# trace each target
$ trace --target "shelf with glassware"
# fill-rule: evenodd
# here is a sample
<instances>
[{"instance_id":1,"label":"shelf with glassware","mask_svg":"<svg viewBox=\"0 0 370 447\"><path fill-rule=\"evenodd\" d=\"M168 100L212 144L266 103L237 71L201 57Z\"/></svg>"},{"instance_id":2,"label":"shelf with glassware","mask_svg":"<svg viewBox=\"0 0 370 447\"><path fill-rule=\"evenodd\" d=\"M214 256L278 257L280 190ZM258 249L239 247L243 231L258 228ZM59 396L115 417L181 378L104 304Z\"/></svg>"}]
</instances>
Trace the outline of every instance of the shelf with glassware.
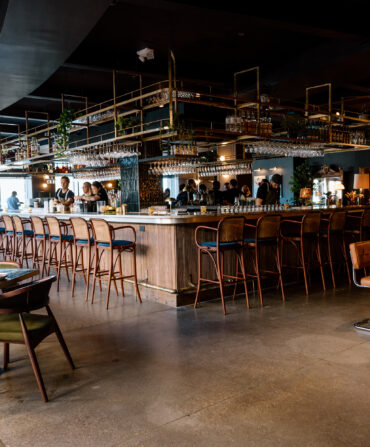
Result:
<instances>
[{"instance_id":1,"label":"shelf with glassware","mask_svg":"<svg viewBox=\"0 0 370 447\"><path fill-rule=\"evenodd\" d=\"M257 139L269 140L281 136L284 131L289 139L293 137L292 144L296 144L297 139L312 143L321 143L330 150L336 145L340 147L369 148L366 144L366 136L363 129L350 129L351 122L362 123L365 128L370 124L370 120L360 118L348 112L338 117L343 125L335 123L338 112L328 114L324 109L312 116L313 108L294 107L263 101L261 96L252 102L241 96L215 94L211 92L190 91L183 87L173 90L173 87L162 87L168 80L121 96L89 108L82 115L77 113L69 132L98 126L102 123L112 122L112 129L107 132L103 129L93 136L87 135L80 139L71 140L69 145L61 155L57 153L38 155L40 140L46 140L45 132L56 132L57 125L33 129L29 129L27 135L22 134L19 138L3 139L2 146L15 153L10 155L8 165L19 163L26 165L43 158L57 157L68 155L72 149L77 150L89 144L95 138L96 144L106 139L117 141L140 140L144 142L167 139L172 135L180 137L178 141L169 143L168 154L195 156L195 142L221 142L229 140L236 142ZM229 110L224 127L216 126L210 115L208 126L193 126L193 137L185 144L180 141L183 130L176 121L176 106L182 102L222 110ZM152 123L145 122L144 111L169 106L169 117ZM33 142L33 157L25 158L25 146ZM171 123L171 103L174 110ZM24 138L26 143L18 142ZM289 145L290 139L284 142Z\"/></svg>"}]
</instances>

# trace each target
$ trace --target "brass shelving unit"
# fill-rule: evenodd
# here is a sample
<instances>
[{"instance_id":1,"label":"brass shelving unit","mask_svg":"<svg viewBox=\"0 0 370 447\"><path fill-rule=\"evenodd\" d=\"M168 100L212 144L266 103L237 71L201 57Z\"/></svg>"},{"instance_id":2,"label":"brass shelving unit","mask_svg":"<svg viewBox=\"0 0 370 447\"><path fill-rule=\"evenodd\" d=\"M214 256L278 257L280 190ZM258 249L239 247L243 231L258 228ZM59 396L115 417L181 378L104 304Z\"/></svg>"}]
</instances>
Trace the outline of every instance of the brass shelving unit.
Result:
<instances>
[{"instance_id":1,"label":"brass shelving unit","mask_svg":"<svg viewBox=\"0 0 370 447\"><path fill-rule=\"evenodd\" d=\"M253 67L234 74L233 93L228 95L186 86L176 78L176 63L174 55L170 50L168 62L168 79L148 86L143 86L141 75L138 76L138 89L121 95L117 95L117 76L121 73L117 70L112 71L112 82L113 98L90 107L86 97L77 97L84 102L85 107L77 113L70 134L74 134L78 131L85 130L83 138L72 138L69 148L63 154L64 158L57 158L61 155L52 151L51 141L56 131L57 123L51 121L47 113L47 124L30 128L28 118L31 111L26 111L26 132L18 132L17 136L0 139L0 164L3 163L3 150L17 150L22 139L26 142L29 156L30 143L33 138L47 143L47 153L6 164L10 169L21 166L25 167L37 163L66 160L70 152L86 148L100 143L123 142L135 144L139 141L144 144L155 141L175 141L185 137L176 128L175 121L180 103L202 106L227 111L236 116L246 109L253 109L256 113L256 134L250 134L225 130L224 124L213 122L210 118L204 126L200 125L194 126L192 137L195 143L201 142L209 145L234 143L243 145L254 140L265 140L284 139L288 142L293 141L285 137L281 129L277 129L269 136L261 135L261 113L265 107L273 117L280 117L288 113L295 113L307 121L315 119L329 126L329 140L320 142L326 152L370 149L370 145L336 142L332 140L332 129L338 121L352 125L370 126L370 120L362 117L358 114L344 110L344 99L339 110L334 109L332 102L332 87L330 83L306 88L306 104L301 107L261 101L260 82L260 67ZM243 74L256 73L256 95L252 99L240 93L239 80ZM309 100L311 91L328 88L328 104L324 107L311 104ZM137 124L120 132L117 126L117 119L131 116L138 118ZM154 121L146 121L146 112L165 108L169 110L166 117ZM101 125L111 123L113 127L108 131ZM62 98L62 110L64 109L66 97L71 96L64 94ZM142 158L147 158L144 149ZM319 141L312 141L314 145ZM308 139L307 144L311 143Z\"/></svg>"}]
</instances>

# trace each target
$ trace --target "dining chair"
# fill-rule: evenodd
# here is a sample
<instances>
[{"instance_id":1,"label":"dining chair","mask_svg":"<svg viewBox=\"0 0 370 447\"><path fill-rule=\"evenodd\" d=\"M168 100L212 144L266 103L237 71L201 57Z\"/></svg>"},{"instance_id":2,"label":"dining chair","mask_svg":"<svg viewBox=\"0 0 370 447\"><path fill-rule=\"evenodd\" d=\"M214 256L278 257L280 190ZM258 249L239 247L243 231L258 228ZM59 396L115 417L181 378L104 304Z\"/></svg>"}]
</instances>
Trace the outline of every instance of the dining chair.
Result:
<instances>
[{"instance_id":1,"label":"dining chair","mask_svg":"<svg viewBox=\"0 0 370 447\"><path fill-rule=\"evenodd\" d=\"M76 369L57 322L49 306L49 294L52 283L56 280L56 276L51 276L20 287L0 295L0 340L4 345L4 370L7 371L10 361L10 344L24 344L26 348L40 392L44 402L48 402L48 397L36 355L35 348L48 336L55 333L65 355L72 369ZM34 310L46 309L46 314L33 313Z\"/></svg>"}]
</instances>

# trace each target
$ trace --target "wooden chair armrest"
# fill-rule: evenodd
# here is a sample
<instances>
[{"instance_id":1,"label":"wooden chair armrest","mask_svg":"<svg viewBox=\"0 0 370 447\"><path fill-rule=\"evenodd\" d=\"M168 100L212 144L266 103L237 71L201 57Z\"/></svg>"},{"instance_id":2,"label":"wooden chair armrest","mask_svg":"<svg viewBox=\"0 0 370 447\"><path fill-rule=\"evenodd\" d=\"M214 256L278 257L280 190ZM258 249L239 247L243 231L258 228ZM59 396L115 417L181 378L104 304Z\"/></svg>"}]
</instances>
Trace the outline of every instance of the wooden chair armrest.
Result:
<instances>
[{"instance_id":1,"label":"wooden chair armrest","mask_svg":"<svg viewBox=\"0 0 370 447\"><path fill-rule=\"evenodd\" d=\"M132 230L134 238L134 241L132 242L136 243L136 231L134 227L129 225L120 226L118 227L114 227L111 225L110 224L110 228L113 233L114 234L116 230L124 229L128 229Z\"/></svg>"},{"instance_id":2,"label":"wooden chair armrest","mask_svg":"<svg viewBox=\"0 0 370 447\"><path fill-rule=\"evenodd\" d=\"M198 226L195 231L195 242L198 247L201 247L198 241L198 234L199 230L207 230L216 231L217 233L218 229L217 228L205 226Z\"/></svg>"}]
</instances>

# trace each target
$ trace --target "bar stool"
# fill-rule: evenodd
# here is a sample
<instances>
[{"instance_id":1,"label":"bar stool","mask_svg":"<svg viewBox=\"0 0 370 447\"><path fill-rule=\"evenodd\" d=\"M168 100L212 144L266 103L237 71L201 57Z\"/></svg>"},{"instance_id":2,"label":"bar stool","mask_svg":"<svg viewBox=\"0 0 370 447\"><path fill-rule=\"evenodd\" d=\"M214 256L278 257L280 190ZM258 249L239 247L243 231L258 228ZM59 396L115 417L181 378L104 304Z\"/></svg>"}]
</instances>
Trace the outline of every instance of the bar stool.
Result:
<instances>
[{"instance_id":1,"label":"bar stool","mask_svg":"<svg viewBox=\"0 0 370 447\"><path fill-rule=\"evenodd\" d=\"M25 219L15 215L13 218L13 222L15 231L14 246L15 252L14 257L15 261L17 258L22 266L25 260L27 268L29 267L28 260L33 260L34 256L34 232L29 229L25 229L26 224L31 224L31 221L29 219Z\"/></svg>"},{"instance_id":2,"label":"bar stool","mask_svg":"<svg viewBox=\"0 0 370 447\"><path fill-rule=\"evenodd\" d=\"M5 242L4 251L4 260L8 259L14 261L14 256L15 252L14 247L14 226L13 221L11 217L7 215L3 215L3 220L5 229L4 238L5 236L4 244Z\"/></svg>"},{"instance_id":3,"label":"bar stool","mask_svg":"<svg viewBox=\"0 0 370 447\"><path fill-rule=\"evenodd\" d=\"M282 267L298 269L303 271L304 282L306 294L308 295L308 275L307 268L310 269L311 256L307 256L307 245L314 250L320 270L323 288L325 291L326 289L320 246L320 231L321 213L317 212L306 214L299 219L301 220L285 219L281 221L281 261ZM283 262L284 246L285 243L289 243L296 249L300 265L293 266L284 264Z\"/></svg>"},{"instance_id":4,"label":"bar stool","mask_svg":"<svg viewBox=\"0 0 370 447\"><path fill-rule=\"evenodd\" d=\"M123 279L134 278L136 293L140 303L142 302L137 281L136 256L136 230L131 226L126 226L114 227L102 219L91 219L92 226L95 244L95 261L93 275L93 285L91 302L93 303L95 291L96 279L100 280L107 276L108 283L107 287L106 310L109 306L110 291L112 280L118 297L118 291L116 281L120 282L122 294L124 297L124 292ZM129 275L123 275L121 254L124 252L129 252L133 254L133 274ZM133 232L133 241L115 239L115 231L127 229ZM108 263L107 269L102 269L102 260L104 253L107 253ZM116 271L116 265L118 261L119 271Z\"/></svg>"},{"instance_id":5,"label":"bar stool","mask_svg":"<svg viewBox=\"0 0 370 447\"><path fill-rule=\"evenodd\" d=\"M281 215L266 215L259 218L258 219L255 225L247 223L245 224L246 230L253 231L254 234L244 239L244 247L247 249L252 249L254 252L252 257L253 261L254 273L250 273L246 272L246 276L257 280L258 289L261 307L263 304L263 300L261 284L261 280L267 276L277 276L282 296L282 300L285 301L285 296L281 272L280 249L280 227ZM265 268L260 265L260 249L263 247L270 247L276 251L274 255L276 270L272 270Z\"/></svg>"},{"instance_id":6,"label":"bar stool","mask_svg":"<svg viewBox=\"0 0 370 447\"><path fill-rule=\"evenodd\" d=\"M92 248L94 245L94 238L91 237L89 224L84 218L71 218L70 221L71 221L74 238L73 250L74 254L73 259L72 288L72 298L74 294L76 273L82 273L86 288L85 300L88 301L90 277L92 270L91 266L92 260ZM84 261L84 253L87 254L86 264Z\"/></svg>"},{"instance_id":7,"label":"bar stool","mask_svg":"<svg viewBox=\"0 0 370 447\"><path fill-rule=\"evenodd\" d=\"M336 288L335 278L333 264L334 264L333 257L333 246L332 241L336 239L339 243L339 247L344 258L347 274L349 284L351 284L351 279L346 248L344 234L346 221L347 211L337 211L330 213L329 218L322 218L322 227L320 231L320 240L326 241L326 245L328 261L327 262L330 266L331 273L333 285L333 288Z\"/></svg>"},{"instance_id":8,"label":"bar stool","mask_svg":"<svg viewBox=\"0 0 370 447\"><path fill-rule=\"evenodd\" d=\"M222 303L223 312L226 316L226 308L223 289L224 279L232 279L236 282L242 280L244 284L246 299L246 304L249 309L249 301L246 278L244 263L243 246L245 218L242 215L237 217L225 217L219 221L217 228L205 226L198 226L195 231L195 241L198 251L198 281L196 295L194 303L194 308L196 308L198 301L201 286L201 282L207 282L219 285ZM227 251L233 251L236 255L237 259L237 263L240 267L242 278L238 275L238 269L235 275L228 275L224 274L224 253ZM208 279L202 277L202 255L208 255L212 261L217 276L217 280ZM198 239L198 235L199 231L204 231L209 234L212 233L216 236L216 240L208 240L202 243Z\"/></svg>"},{"instance_id":9,"label":"bar stool","mask_svg":"<svg viewBox=\"0 0 370 447\"><path fill-rule=\"evenodd\" d=\"M68 269L73 267L73 250L72 250L74 239L73 235L67 234L68 230L68 224L54 217L46 217L46 222L47 222L50 245L49 249L48 264L48 277L50 274L50 269L52 266L56 268L57 272L57 291L59 291L59 286L61 269L65 268L68 281L70 281ZM69 260L67 255L68 249L70 255Z\"/></svg>"},{"instance_id":10,"label":"bar stool","mask_svg":"<svg viewBox=\"0 0 370 447\"><path fill-rule=\"evenodd\" d=\"M5 226L0 226L0 254L1 254L3 259L5 259ZM0 216L0 224L2 224L4 223L2 218Z\"/></svg>"},{"instance_id":11,"label":"bar stool","mask_svg":"<svg viewBox=\"0 0 370 447\"><path fill-rule=\"evenodd\" d=\"M367 239L369 235L370 231L370 210L367 209L360 212L352 213L347 213L346 223L345 230L345 236L350 236L352 241L360 242Z\"/></svg>"},{"instance_id":12,"label":"bar stool","mask_svg":"<svg viewBox=\"0 0 370 447\"><path fill-rule=\"evenodd\" d=\"M38 267L40 271L40 277L46 276L47 272L47 261L48 247L49 235L46 228L45 229L46 223L42 218L35 216L30 217L31 222L34 235L34 250L33 265Z\"/></svg>"}]
</instances>

